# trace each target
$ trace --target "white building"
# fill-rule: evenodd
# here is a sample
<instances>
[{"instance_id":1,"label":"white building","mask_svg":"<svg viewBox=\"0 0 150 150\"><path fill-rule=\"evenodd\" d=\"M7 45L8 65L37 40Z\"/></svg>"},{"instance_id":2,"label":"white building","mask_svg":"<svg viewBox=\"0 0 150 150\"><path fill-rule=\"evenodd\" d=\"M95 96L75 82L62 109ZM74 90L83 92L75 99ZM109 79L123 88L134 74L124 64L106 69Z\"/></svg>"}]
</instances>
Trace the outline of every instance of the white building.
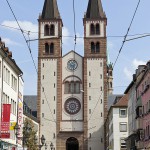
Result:
<instances>
[{"instance_id":1,"label":"white building","mask_svg":"<svg viewBox=\"0 0 150 150\"><path fill-rule=\"evenodd\" d=\"M18 120L17 121L18 115L18 101L21 100L22 102L23 98L23 87L22 72L15 62L14 58L13 60L12 58L12 54L2 41L0 40L0 117L2 114L2 108L3 104L11 104L10 124L10 138L0 138L0 144L2 149L5 149L10 150L15 149L16 145L17 145L16 140L15 132L14 132L13 128L15 124ZM1 116L0 119L1 121Z\"/></svg>"},{"instance_id":2,"label":"white building","mask_svg":"<svg viewBox=\"0 0 150 150\"><path fill-rule=\"evenodd\" d=\"M125 140L128 136L128 120L127 105L128 101L127 100L127 95L124 95L123 97L118 100L117 97L115 103L110 107L108 115L109 121L109 147L108 145L109 150L125 150L126 148L126 144Z\"/></svg>"},{"instance_id":3,"label":"white building","mask_svg":"<svg viewBox=\"0 0 150 150\"><path fill-rule=\"evenodd\" d=\"M39 17L39 39L38 66L38 103L37 107L38 111L38 119L40 123L40 134L45 136L47 144L53 143L55 150L104 150L104 121L107 115L107 96L108 92L107 79L107 52L106 54L107 40L106 33L107 19L102 7L101 0L89 0L88 7L83 19L84 41L84 57L74 51L70 51L63 56L62 53L62 31L63 23L58 8L56 0L45 0L45 1L42 13ZM111 93L112 90L112 83L109 89ZM71 20L72 22L72 18L67 18ZM112 79L108 81L113 82ZM112 73L110 73L111 77Z\"/></svg>"}]
</instances>

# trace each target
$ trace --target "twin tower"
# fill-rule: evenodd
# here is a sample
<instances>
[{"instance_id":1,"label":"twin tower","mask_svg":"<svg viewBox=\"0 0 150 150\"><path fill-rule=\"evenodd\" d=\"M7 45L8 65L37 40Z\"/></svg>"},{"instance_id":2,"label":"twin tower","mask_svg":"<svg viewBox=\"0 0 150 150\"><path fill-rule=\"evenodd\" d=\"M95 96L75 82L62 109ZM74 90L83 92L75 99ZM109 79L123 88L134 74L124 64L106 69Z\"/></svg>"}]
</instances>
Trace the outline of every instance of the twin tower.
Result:
<instances>
[{"instance_id":1,"label":"twin tower","mask_svg":"<svg viewBox=\"0 0 150 150\"><path fill-rule=\"evenodd\" d=\"M89 0L86 13L83 19L84 29L84 56L72 51L62 56L62 31L63 23L58 8L56 0L45 0L42 13L39 17L39 40L38 63L38 102L37 106L38 110L38 118L40 125L39 139L43 134L49 147L52 142L54 147L53 150L104 150L104 123L107 113L108 76L108 71L106 49L107 42L106 35L106 31L107 19L102 7L101 0ZM43 145L42 150L46 149ZM111 86L108 90L112 90Z\"/></svg>"}]
</instances>

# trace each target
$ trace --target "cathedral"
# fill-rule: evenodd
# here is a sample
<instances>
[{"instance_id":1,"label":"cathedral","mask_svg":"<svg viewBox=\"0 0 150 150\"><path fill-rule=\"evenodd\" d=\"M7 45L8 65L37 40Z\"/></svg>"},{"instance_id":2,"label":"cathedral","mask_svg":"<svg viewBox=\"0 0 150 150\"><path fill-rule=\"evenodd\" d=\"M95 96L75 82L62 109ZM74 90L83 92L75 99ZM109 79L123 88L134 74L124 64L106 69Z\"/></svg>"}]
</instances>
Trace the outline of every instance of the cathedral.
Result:
<instances>
[{"instance_id":1,"label":"cathedral","mask_svg":"<svg viewBox=\"0 0 150 150\"><path fill-rule=\"evenodd\" d=\"M39 137L44 135L47 145L53 144L54 146L53 150L104 150L104 145L105 141L104 136L104 124L107 114L107 97L108 93L112 93L112 78L108 75L112 75L112 67L107 64L107 40L106 33L107 19L102 6L101 0L89 0L86 12L83 19L84 39L84 57L74 51L71 51L64 55L62 55L62 34L63 22L60 15L56 0L45 0L42 12L38 19L39 25L39 33L38 68L38 102L37 106L38 110L38 118L40 125ZM45 150L44 146L40 149Z\"/></svg>"}]
</instances>

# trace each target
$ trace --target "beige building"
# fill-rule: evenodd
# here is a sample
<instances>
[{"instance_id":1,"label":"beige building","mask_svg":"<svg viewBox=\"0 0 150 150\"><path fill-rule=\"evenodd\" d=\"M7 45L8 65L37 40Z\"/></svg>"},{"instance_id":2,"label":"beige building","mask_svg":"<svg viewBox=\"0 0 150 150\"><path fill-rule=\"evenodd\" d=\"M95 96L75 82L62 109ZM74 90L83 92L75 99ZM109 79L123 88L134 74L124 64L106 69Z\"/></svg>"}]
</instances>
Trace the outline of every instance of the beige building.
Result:
<instances>
[{"instance_id":1,"label":"beige building","mask_svg":"<svg viewBox=\"0 0 150 150\"><path fill-rule=\"evenodd\" d=\"M104 150L104 121L107 115L107 74L107 60L106 47L107 43L106 32L107 19L102 7L101 0L89 0L88 7L83 19L84 31L84 57L73 51L71 51L63 56L62 55L62 31L63 23L58 8L56 0L45 0L45 1L42 13L39 17L39 38L38 65L38 100L37 105L38 113L37 113L40 124L39 138L44 135L46 140L46 144L49 145L53 143L55 150ZM112 92L112 87L110 87L110 92ZM112 78L108 81L112 82ZM41 150L45 150L43 146Z\"/></svg>"}]
</instances>

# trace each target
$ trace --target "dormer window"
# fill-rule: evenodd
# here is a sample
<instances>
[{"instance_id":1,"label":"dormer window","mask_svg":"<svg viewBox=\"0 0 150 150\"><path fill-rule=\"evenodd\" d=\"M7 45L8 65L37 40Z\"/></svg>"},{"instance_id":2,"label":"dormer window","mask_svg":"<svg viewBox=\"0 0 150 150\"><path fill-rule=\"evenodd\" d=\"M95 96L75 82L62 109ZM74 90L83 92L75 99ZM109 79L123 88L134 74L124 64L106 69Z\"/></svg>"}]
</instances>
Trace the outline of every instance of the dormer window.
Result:
<instances>
[{"instance_id":1,"label":"dormer window","mask_svg":"<svg viewBox=\"0 0 150 150\"><path fill-rule=\"evenodd\" d=\"M49 25L45 25L44 30L44 36L49 36Z\"/></svg>"},{"instance_id":2,"label":"dormer window","mask_svg":"<svg viewBox=\"0 0 150 150\"><path fill-rule=\"evenodd\" d=\"M96 24L96 35L99 35L100 33L100 28L99 24Z\"/></svg>"},{"instance_id":3,"label":"dormer window","mask_svg":"<svg viewBox=\"0 0 150 150\"><path fill-rule=\"evenodd\" d=\"M55 26L52 24L50 27L50 36L54 36L55 34Z\"/></svg>"},{"instance_id":4,"label":"dormer window","mask_svg":"<svg viewBox=\"0 0 150 150\"><path fill-rule=\"evenodd\" d=\"M92 35L96 34L95 33L95 29L94 24L91 24L90 29L91 36Z\"/></svg>"}]
</instances>

